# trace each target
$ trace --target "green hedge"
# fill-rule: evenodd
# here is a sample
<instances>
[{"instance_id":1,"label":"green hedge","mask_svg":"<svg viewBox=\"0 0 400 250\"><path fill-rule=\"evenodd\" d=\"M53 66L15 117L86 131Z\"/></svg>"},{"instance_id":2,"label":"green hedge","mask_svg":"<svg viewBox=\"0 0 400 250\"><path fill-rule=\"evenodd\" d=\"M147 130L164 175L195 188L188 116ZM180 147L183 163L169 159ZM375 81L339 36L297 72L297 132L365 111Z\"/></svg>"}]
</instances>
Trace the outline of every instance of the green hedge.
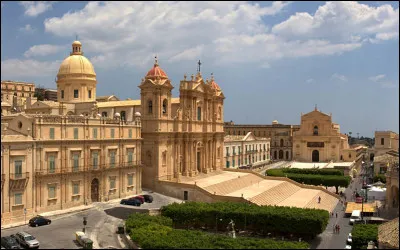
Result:
<instances>
[{"instance_id":1,"label":"green hedge","mask_svg":"<svg viewBox=\"0 0 400 250\"><path fill-rule=\"evenodd\" d=\"M312 238L324 231L328 223L329 217L328 211L317 209L307 209L292 207L264 206L260 206L253 204L229 202L205 203L201 202L188 202L180 204L175 203L162 207L161 214L172 219L175 227L180 228L203 228L215 230L217 225L219 231L225 231L231 218L233 220L237 229L250 231L265 235L269 233L276 234L292 235L308 238Z\"/></svg>"},{"instance_id":2,"label":"green hedge","mask_svg":"<svg viewBox=\"0 0 400 250\"><path fill-rule=\"evenodd\" d=\"M338 188L339 187L346 187L350 184L351 178L350 176L328 175L306 174L302 174L286 172L287 170L279 169L272 169L266 171L266 175L271 176L286 177L300 183L319 186L317 185L330 186L335 186L337 190Z\"/></svg>"},{"instance_id":3,"label":"green hedge","mask_svg":"<svg viewBox=\"0 0 400 250\"><path fill-rule=\"evenodd\" d=\"M384 174L377 174L379 175L375 175L373 179L375 183L376 182L381 181L382 183L386 183L386 178Z\"/></svg>"},{"instance_id":4,"label":"green hedge","mask_svg":"<svg viewBox=\"0 0 400 250\"><path fill-rule=\"evenodd\" d=\"M352 248L355 249L366 248L368 244L369 241L373 241L377 244L378 230L378 226L380 225L372 224L355 224L352 230Z\"/></svg>"},{"instance_id":5,"label":"green hedge","mask_svg":"<svg viewBox=\"0 0 400 250\"><path fill-rule=\"evenodd\" d=\"M284 168L281 170L285 173L304 174L323 175L331 175L344 176L344 174L343 170L335 169L308 169L290 168Z\"/></svg>"},{"instance_id":6,"label":"green hedge","mask_svg":"<svg viewBox=\"0 0 400 250\"><path fill-rule=\"evenodd\" d=\"M141 248L148 249L245 249L249 248L256 249L305 249L309 248L309 244L306 242L300 242L280 241L271 239L267 239L240 237L234 239L225 235L212 234L204 232L192 230L188 230L174 229L166 225L170 223L170 219L160 216L155 216L132 214L126 222L127 231L129 230L131 239L138 244ZM147 223L140 223L143 219Z\"/></svg>"}]
</instances>

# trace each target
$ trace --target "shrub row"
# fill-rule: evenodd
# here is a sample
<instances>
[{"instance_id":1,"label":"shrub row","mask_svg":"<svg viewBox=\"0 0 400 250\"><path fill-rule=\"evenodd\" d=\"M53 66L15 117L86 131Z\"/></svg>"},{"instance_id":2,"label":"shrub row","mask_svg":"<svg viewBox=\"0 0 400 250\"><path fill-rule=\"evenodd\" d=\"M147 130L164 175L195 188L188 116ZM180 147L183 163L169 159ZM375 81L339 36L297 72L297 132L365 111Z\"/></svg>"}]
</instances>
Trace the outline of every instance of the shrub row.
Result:
<instances>
[{"instance_id":1,"label":"shrub row","mask_svg":"<svg viewBox=\"0 0 400 250\"><path fill-rule=\"evenodd\" d=\"M369 241L373 241L377 244L378 230L378 226L380 225L372 224L355 224L352 230L352 248L355 249L366 248L368 244Z\"/></svg>"},{"instance_id":2,"label":"shrub row","mask_svg":"<svg viewBox=\"0 0 400 250\"><path fill-rule=\"evenodd\" d=\"M141 248L148 249L245 249L249 248L258 249L307 249L310 245L306 242L299 242L281 241L270 239L265 239L241 237L237 237L236 239L223 235L212 234L200 231L190 230L173 229L170 225L170 219L162 216L152 216L141 214L132 214L126 222L126 227L130 234L131 239L137 243ZM146 220L146 224L142 222Z\"/></svg>"},{"instance_id":3,"label":"shrub row","mask_svg":"<svg viewBox=\"0 0 400 250\"><path fill-rule=\"evenodd\" d=\"M236 229L248 231L263 235L270 233L274 235L276 234L293 235L308 238L312 238L324 231L328 223L329 217L328 211L317 209L307 209L292 207L264 206L259 206L254 204L231 202L203 203L202 202L188 202L180 204L175 203L162 207L161 214L172 219L175 228L203 228L224 231L228 225L231 219L234 221Z\"/></svg>"},{"instance_id":4,"label":"shrub row","mask_svg":"<svg viewBox=\"0 0 400 250\"><path fill-rule=\"evenodd\" d=\"M300 183L319 186L317 185L330 186L335 186L336 188L337 193L338 191L338 187L346 187L350 184L351 178L350 176L328 175L303 174L290 173L286 172L286 173L281 169L272 169L266 171L266 175L271 176L286 177Z\"/></svg>"},{"instance_id":5,"label":"shrub row","mask_svg":"<svg viewBox=\"0 0 400 250\"><path fill-rule=\"evenodd\" d=\"M281 170L285 173L305 174L322 175L331 175L344 176L344 172L343 170L335 169L308 169L290 168L284 168Z\"/></svg>"}]
</instances>

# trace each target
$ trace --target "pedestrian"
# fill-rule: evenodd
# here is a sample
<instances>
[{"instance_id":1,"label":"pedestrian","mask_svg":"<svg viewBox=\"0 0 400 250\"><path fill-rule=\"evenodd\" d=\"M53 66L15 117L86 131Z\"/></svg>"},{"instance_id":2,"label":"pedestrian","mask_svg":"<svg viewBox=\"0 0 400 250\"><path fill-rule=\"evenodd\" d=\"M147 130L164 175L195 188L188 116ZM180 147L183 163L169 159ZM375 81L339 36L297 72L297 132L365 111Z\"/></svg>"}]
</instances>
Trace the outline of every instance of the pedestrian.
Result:
<instances>
[{"instance_id":1,"label":"pedestrian","mask_svg":"<svg viewBox=\"0 0 400 250\"><path fill-rule=\"evenodd\" d=\"M341 226L337 225L338 229L337 230L340 235L340 227Z\"/></svg>"},{"instance_id":2,"label":"pedestrian","mask_svg":"<svg viewBox=\"0 0 400 250\"><path fill-rule=\"evenodd\" d=\"M333 233L336 233L336 225L334 225L333 228Z\"/></svg>"},{"instance_id":3,"label":"pedestrian","mask_svg":"<svg viewBox=\"0 0 400 250\"><path fill-rule=\"evenodd\" d=\"M335 228L335 233L339 232L338 231L338 225L336 223Z\"/></svg>"},{"instance_id":4,"label":"pedestrian","mask_svg":"<svg viewBox=\"0 0 400 250\"><path fill-rule=\"evenodd\" d=\"M336 211L336 219L338 217L338 213Z\"/></svg>"},{"instance_id":5,"label":"pedestrian","mask_svg":"<svg viewBox=\"0 0 400 250\"><path fill-rule=\"evenodd\" d=\"M318 203L320 203L321 199L320 195L318 198Z\"/></svg>"}]
</instances>

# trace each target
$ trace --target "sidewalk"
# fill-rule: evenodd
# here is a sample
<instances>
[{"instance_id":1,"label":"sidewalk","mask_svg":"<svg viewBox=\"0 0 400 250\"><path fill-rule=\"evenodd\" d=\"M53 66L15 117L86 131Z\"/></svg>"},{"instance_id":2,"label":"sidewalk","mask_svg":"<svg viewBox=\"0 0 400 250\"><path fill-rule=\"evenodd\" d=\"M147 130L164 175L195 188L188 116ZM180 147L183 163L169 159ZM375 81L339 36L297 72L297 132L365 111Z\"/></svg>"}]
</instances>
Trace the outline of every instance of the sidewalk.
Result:
<instances>
[{"instance_id":1,"label":"sidewalk","mask_svg":"<svg viewBox=\"0 0 400 250\"><path fill-rule=\"evenodd\" d=\"M110 200L106 202L98 202L87 205L83 205L66 209L52 211L41 213L36 214L39 215L46 217L50 219L58 219L57 216L62 215L68 215L74 213L76 213L88 210L92 208L96 207L97 204L110 204L119 203L121 199L117 197L117 199ZM17 222L9 224L3 226L2 224L1 228L2 230L16 227L25 225L25 221L19 221L21 222ZM30 218L28 219L27 217L28 221ZM56 218L51 218L54 217Z\"/></svg>"}]
</instances>

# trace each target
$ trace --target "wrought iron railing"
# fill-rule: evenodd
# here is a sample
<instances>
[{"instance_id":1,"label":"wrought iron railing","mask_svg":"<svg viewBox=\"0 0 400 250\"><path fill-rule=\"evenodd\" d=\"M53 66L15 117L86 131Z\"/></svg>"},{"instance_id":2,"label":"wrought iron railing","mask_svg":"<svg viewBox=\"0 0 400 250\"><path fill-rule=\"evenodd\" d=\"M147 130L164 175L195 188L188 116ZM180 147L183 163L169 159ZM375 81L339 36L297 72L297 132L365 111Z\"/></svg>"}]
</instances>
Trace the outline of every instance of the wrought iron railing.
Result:
<instances>
[{"instance_id":1,"label":"wrought iron railing","mask_svg":"<svg viewBox=\"0 0 400 250\"><path fill-rule=\"evenodd\" d=\"M11 173L10 176L10 180L20 180L25 179L29 177L29 172L26 172L22 173Z\"/></svg>"}]
</instances>

